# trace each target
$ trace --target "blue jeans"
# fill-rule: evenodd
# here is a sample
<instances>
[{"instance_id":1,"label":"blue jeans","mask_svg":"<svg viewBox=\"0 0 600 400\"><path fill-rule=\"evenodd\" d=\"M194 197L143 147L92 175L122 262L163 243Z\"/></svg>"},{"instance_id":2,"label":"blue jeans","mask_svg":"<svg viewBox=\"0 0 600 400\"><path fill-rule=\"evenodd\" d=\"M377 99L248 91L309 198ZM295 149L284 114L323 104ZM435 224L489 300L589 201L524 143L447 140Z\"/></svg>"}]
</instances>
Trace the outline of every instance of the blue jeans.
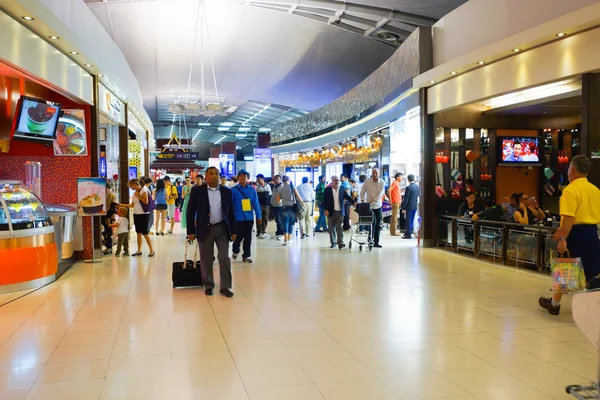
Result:
<instances>
[{"instance_id":1,"label":"blue jeans","mask_svg":"<svg viewBox=\"0 0 600 400\"><path fill-rule=\"evenodd\" d=\"M413 225L417 210L406 210L406 219L407 217L406 225L406 229L405 236L407 237L411 237L413 233Z\"/></svg>"},{"instance_id":2,"label":"blue jeans","mask_svg":"<svg viewBox=\"0 0 600 400\"><path fill-rule=\"evenodd\" d=\"M319 230L327 230L327 220L325 216L325 211L324 206L322 203L318 205L319 209L319 217L317 221L316 228L314 229Z\"/></svg>"},{"instance_id":3,"label":"blue jeans","mask_svg":"<svg viewBox=\"0 0 600 400\"><path fill-rule=\"evenodd\" d=\"M273 218L276 224L276 236L278 236L283 235L282 222L282 207L271 207L271 212L273 216Z\"/></svg>"},{"instance_id":4,"label":"blue jeans","mask_svg":"<svg viewBox=\"0 0 600 400\"><path fill-rule=\"evenodd\" d=\"M292 207L282 207L281 214L281 222L283 234L292 234L294 226L296 222L296 217L294 211Z\"/></svg>"}]
</instances>

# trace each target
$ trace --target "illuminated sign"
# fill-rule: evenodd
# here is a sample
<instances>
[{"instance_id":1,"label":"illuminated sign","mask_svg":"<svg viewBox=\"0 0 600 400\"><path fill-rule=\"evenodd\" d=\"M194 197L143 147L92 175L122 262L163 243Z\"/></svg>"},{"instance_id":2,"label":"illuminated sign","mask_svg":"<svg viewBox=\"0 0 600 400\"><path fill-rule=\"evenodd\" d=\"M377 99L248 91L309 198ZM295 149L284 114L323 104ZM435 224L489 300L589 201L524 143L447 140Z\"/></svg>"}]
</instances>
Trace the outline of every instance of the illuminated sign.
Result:
<instances>
[{"instance_id":1,"label":"illuminated sign","mask_svg":"<svg viewBox=\"0 0 600 400\"><path fill-rule=\"evenodd\" d=\"M169 161L167 160L197 160L199 157L199 153L195 152L186 152L188 153L180 152L162 152L157 155L157 159Z\"/></svg>"}]
</instances>

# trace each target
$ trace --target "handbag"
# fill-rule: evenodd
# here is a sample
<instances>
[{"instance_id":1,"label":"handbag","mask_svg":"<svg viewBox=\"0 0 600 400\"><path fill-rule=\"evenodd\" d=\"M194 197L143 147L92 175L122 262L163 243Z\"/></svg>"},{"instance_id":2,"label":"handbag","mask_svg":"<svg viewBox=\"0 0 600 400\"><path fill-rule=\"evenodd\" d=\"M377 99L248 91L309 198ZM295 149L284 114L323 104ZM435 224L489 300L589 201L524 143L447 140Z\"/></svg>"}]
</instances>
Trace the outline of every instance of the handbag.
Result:
<instances>
[{"instance_id":1,"label":"handbag","mask_svg":"<svg viewBox=\"0 0 600 400\"><path fill-rule=\"evenodd\" d=\"M584 290L586 287L586 281L581 259L582 258L571 258L569 253L567 251L567 258L554 258L551 260L552 282L551 290L555 293L563 293L578 292Z\"/></svg>"},{"instance_id":2,"label":"handbag","mask_svg":"<svg viewBox=\"0 0 600 400\"><path fill-rule=\"evenodd\" d=\"M148 213L151 211L150 206L150 198L151 196L149 194L149 198L148 203L145 203L139 199L138 200L142 209L145 212L143 213ZM140 190L137 192L139 193L142 191Z\"/></svg>"}]
</instances>

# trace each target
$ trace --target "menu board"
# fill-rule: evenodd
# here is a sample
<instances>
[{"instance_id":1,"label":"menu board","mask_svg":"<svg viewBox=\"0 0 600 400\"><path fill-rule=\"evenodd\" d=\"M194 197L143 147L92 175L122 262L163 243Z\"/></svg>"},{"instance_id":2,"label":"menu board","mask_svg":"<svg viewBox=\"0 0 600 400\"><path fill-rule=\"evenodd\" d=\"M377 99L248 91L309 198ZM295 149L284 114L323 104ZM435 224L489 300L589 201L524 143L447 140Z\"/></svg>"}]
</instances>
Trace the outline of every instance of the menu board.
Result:
<instances>
[{"instance_id":1,"label":"menu board","mask_svg":"<svg viewBox=\"0 0 600 400\"><path fill-rule=\"evenodd\" d=\"M87 156L87 145L85 123L85 117L84 110L75 109L71 110L65 109L63 116L59 118L56 136L54 143L54 156Z\"/></svg>"},{"instance_id":2,"label":"menu board","mask_svg":"<svg viewBox=\"0 0 600 400\"><path fill-rule=\"evenodd\" d=\"M106 215L106 193L107 183L105 178L93 177L86 177L77 179L78 216L91 216Z\"/></svg>"}]
</instances>

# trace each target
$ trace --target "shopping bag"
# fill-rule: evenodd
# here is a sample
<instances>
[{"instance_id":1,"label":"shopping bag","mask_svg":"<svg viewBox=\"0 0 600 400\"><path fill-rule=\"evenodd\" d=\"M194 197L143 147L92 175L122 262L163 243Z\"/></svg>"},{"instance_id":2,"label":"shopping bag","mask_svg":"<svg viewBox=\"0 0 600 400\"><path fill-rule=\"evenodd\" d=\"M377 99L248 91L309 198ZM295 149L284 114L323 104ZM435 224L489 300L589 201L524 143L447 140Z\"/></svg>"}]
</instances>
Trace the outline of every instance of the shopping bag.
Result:
<instances>
[{"instance_id":1,"label":"shopping bag","mask_svg":"<svg viewBox=\"0 0 600 400\"><path fill-rule=\"evenodd\" d=\"M174 218L175 222L181 222L181 212L179 208L177 208L175 209Z\"/></svg>"},{"instance_id":2,"label":"shopping bag","mask_svg":"<svg viewBox=\"0 0 600 400\"><path fill-rule=\"evenodd\" d=\"M195 249L193 261L187 259L188 247L188 243L186 240L186 243L183 262L173 262L172 278L173 288L182 287L186 287L203 286L201 271L200 261L196 261L197 257L198 249L197 243L194 243Z\"/></svg>"},{"instance_id":3,"label":"shopping bag","mask_svg":"<svg viewBox=\"0 0 600 400\"><path fill-rule=\"evenodd\" d=\"M578 292L586 289L586 281L581 259L582 258L571 258L567 254L568 258L555 258L551 260L552 280L552 291L555 293L561 293Z\"/></svg>"}]
</instances>

